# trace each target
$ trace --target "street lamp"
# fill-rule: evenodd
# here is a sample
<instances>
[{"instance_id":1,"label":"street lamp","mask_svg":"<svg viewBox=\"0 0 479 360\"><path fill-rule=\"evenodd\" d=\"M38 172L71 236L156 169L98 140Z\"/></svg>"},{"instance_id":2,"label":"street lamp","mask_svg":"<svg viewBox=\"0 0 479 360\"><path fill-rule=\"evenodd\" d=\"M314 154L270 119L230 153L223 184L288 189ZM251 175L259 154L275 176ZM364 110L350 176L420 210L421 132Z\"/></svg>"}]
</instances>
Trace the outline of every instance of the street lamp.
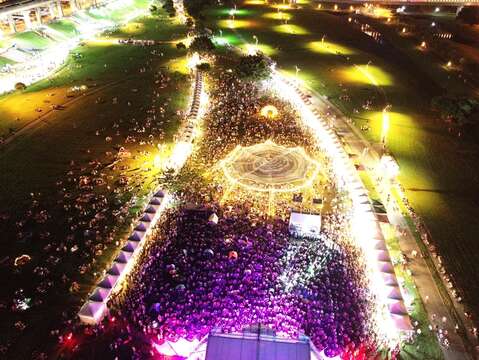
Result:
<instances>
[{"instance_id":1,"label":"street lamp","mask_svg":"<svg viewBox=\"0 0 479 360\"><path fill-rule=\"evenodd\" d=\"M258 46L258 41L259 43L257 36L255 35L253 35L253 39L255 40L255 45Z\"/></svg>"}]
</instances>

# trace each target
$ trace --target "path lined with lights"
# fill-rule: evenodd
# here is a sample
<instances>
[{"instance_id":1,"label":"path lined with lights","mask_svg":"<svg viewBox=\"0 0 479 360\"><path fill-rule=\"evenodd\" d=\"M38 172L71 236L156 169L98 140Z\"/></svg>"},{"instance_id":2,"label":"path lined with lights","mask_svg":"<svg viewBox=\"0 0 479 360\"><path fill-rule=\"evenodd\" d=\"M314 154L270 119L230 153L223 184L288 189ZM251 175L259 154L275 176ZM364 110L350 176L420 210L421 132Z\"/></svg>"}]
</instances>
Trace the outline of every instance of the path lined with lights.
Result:
<instances>
[{"instance_id":1,"label":"path lined with lights","mask_svg":"<svg viewBox=\"0 0 479 360\"><path fill-rule=\"evenodd\" d=\"M401 331L410 331L412 327L401 293L379 223L373 212L367 192L362 183L357 172L338 138L323 119L319 116L319 112L314 108L312 103L300 89L294 84L275 72L273 79L274 86L282 96L294 104L306 126L312 130L320 147L331 157L338 183L350 194L353 206L352 232L358 245L362 250L366 258L371 290L376 296L378 302L376 312L381 335L385 336L391 344L396 344L399 340Z\"/></svg>"},{"instance_id":2,"label":"path lined with lights","mask_svg":"<svg viewBox=\"0 0 479 360\"><path fill-rule=\"evenodd\" d=\"M153 192L141 216L133 223L134 228L103 278L89 295L87 300L78 313L80 320L87 324L98 324L108 312L107 304L110 296L122 290L124 283L140 257L145 243L149 241L153 230L161 218L162 214L172 201L172 196L158 187ZM203 73L196 69L191 104L185 120L186 125L180 129L172 154L168 161L168 167L177 172L182 168L192 151L192 143L196 135L196 127L204 112L204 106L207 99L203 85Z\"/></svg>"},{"instance_id":3,"label":"path lined with lights","mask_svg":"<svg viewBox=\"0 0 479 360\"><path fill-rule=\"evenodd\" d=\"M327 108L330 112L332 108L337 116L333 126L338 133L349 133L341 137L344 143L359 154L364 154L367 150L367 156L363 156L363 162L366 169L370 168L373 169L377 168L379 161L379 155L374 150L370 143L352 126L348 122L340 112L331 104L322 98L322 96L311 89L307 88L306 92L313 94L312 99L317 108ZM439 322L444 316L450 319L450 311L444 303L431 273L425 261L422 257L418 257L410 264L414 277L414 282L422 300L429 299L428 301L423 301L425 307L429 315L435 314ZM409 254L414 250L421 253L419 248L406 220L399 210L399 206L396 204L395 200L392 196L389 202L385 201L388 218L393 225L398 225L407 230L407 235L402 237L399 243L402 254ZM441 324L448 327L448 337L451 341L451 348L440 347L443 352L446 359L458 360L463 359L467 356L462 339L457 332L455 328L455 324L449 319L446 324ZM384 201L387 200L387 195L381 193Z\"/></svg>"}]
</instances>

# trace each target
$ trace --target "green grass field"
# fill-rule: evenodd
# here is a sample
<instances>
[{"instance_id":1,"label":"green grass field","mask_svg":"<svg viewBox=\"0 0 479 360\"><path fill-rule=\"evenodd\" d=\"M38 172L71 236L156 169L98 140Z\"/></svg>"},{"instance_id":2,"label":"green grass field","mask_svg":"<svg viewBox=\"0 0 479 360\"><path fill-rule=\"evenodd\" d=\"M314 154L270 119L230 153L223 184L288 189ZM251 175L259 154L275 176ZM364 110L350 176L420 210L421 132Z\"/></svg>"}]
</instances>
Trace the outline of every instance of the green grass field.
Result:
<instances>
[{"instance_id":1,"label":"green grass field","mask_svg":"<svg viewBox=\"0 0 479 360\"><path fill-rule=\"evenodd\" d=\"M153 163L149 153L155 154L159 149L147 144L125 144L125 137L136 123L142 124L154 115L157 119L155 125L160 127L165 136L155 142L169 144L179 124L177 110L186 108L190 86L189 78L175 71L184 63L185 51L180 51L170 42L185 36L185 28L172 22L164 12L158 16L147 16L135 19L132 23L115 31L111 38L135 38L160 40L166 43L149 47L119 45L115 42L88 42L73 51L65 66L53 76L29 87L26 91L14 93L0 97L0 134L8 136L10 128L18 129L43 115L42 120L16 140L0 149L0 196L2 200L0 212L10 214L13 222L23 218L31 205L29 193L42 193L39 197L41 204L51 210L58 226L49 225L50 241L64 242L66 214L56 202L62 199L55 184L59 179L64 181L72 160L77 171L88 168L92 158L106 165L120 146L125 146L134 155L125 164L126 168L117 170L105 168L111 178L109 185L115 184L122 173L127 172L138 182L133 191L121 195L119 201L124 202L136 197L125 224L142 208L145 197L155 183L155 172L147 169ZM106 247L101 256L97 256L93 268L81 276L77 269L85 260L79 257L65 255L60 264L55 267L57 274L66 274L80 284L81 291L73 295L59 281L55 290L42 297L43 303L24 313L2 313L0 345L8 345L8 359L30 359L35 349L50 350L57 342L49 333L50 329L63 328L60 320L63 311L68 311L73 319L82 300L97 281L94 272L105 270L118 246L102 239ZM35 301L41 297L34 288L39 284L36 277L32 282L32 269L46 260L43 255L45 243L41 241L11 241L18 236L16 227L3 222L0 227L3 234L0 246L3 254L11 260L20 254L26 253L32 257L32 266L25 270L17 271L9 267L4 270L13 275L0 280L2 301L10 302L13 292L21 286ZM159 71L171 78L166 87L160 89L156 79ZM70 97L70 88L75 85L88 85L86 92ZM124 236L129 225L118 225L113 221L118 240ZM115 193L101 186L97 191L108 198L115 198ZM20 319L27 325L24 331L16 331L12 325ZM76 197L78 192L65 181L65 185ZM53 104L65 106L62 110L51 110ZM32 228L33 238L38 236L38 225ZM115 134L114 125L120 124L120 135ZM104 141L107 136L112 138L111 142Z\"/></svg>"},{"instance_id":2,"label":"green grass field","mask_svg":"<svg viewBox=\"0 0 479 360\"><path fill-rule=\"evenodd\" d=\"M346 14L314 10L307 7L301 10L285 9L274 5L266 6L261 2L247 1L239 9L234 21L228 20L228 11L224 8L211 9L205 13L210 28L234 45L246 42L255 44L254 34L258 39L261 49L278 63L278 67L293 75L297 65L300 69L298 77L308 86L325 96L354 121L357 127L369 127L363 134L374 143L380 142L382 123L381 111L387 103L392 105L390 128L387 138L388 147L398 160L401 168L400 180L413 207L425 221L431 231L433 239L460 289L464 290L464 297L474 310L479 308L479 286L474 275L479 272L479 246L476 240L479 224L475 219L479 214L478 195L479 191L477 159L478 147L475 143L454 138L430 110L431 97L442 93L444 88L461 89L458 77L450 77L437 58L431 54L422 53L405 40L398 41L399 34L394 31L384 31L384 44L380 44L365 34L355 25L348 23Z\"/></svg>"},{"instance_id":3,"label":"green grass field","mask_svg":"<svg viewBox=\"0 0 479 360\"><path fill-rule=\"evenodd\" d=\"M47 25L50 27L50 28L59 32L63 35L68 37L72 37L78 35L79 33L78 29L77 29L75 24L70 20L66 19L62 20L61 20L53 22Z\"/></svg>"}]
</instances>

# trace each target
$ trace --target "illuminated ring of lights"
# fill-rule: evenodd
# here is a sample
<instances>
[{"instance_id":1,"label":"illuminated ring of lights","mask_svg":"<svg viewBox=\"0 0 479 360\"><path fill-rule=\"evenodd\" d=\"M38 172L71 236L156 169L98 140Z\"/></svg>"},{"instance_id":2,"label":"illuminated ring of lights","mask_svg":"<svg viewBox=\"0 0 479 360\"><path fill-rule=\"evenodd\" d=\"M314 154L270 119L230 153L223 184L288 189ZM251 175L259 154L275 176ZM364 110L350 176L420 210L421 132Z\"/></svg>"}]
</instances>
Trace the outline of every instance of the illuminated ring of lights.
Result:
<instances>
[{"instance_id":1,"label":"illuminated ring of lights","mask_svg":"<svg viewBox=\"0 0 479 360\"><path fill-rule=\"evenodd\" d=\"M272 119L276 118L278 114L278 110L275 106L271 105L267 105L262 108L261 108L260 112L261 116L266 117L264 118Z\"/></svg>"},{"instance_id":2,"label":"illuminated ring of lights","mask_svg":"<svg viewBox=\"0 0 479 360\"><path fill-rule=\"evenodd\" d=\"M309 157L301 147L287 148L276 144L270 141L248 147L237 146L225 159L220 162L220 165L226 178L232 183L253 191L267 192L271 191L276 192L294 192L300 189L311 185L314 180L319 173L320 167L318 163Z\"/></svg>"}]
</instances>

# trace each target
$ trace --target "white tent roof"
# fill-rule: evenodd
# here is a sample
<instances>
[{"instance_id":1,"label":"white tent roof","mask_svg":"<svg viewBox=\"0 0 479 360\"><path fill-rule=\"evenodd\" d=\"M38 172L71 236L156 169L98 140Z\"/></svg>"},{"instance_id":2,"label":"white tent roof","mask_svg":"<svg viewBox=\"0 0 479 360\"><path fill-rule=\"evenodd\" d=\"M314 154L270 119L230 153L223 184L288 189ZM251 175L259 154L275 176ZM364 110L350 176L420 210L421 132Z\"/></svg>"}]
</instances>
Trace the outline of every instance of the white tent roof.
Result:
<instances>
[{"instance_id":1,"label":"white tent roof","mask_svg":"<svg viewBox=\"0 0 479 360\"><path fill-rule=\"evenodd\" d=\"M78 314L80 319L83 323L90 324L96 324L103 318L107 311L105 303L99 302L87 301L80 310Z\"/></svg>"},{"instance_id":2,"label":"white tent roof","mask_svg":"<svg viewBox=\"0 0 479 360\"><path fill-rule=\"evenodd\" d=\"M131 258L132 254L131 252L121 251L120 252L116 259L115 258L115 262L118 262L127 263L130 258Z\"/></svg>"},{"instance_id":3,"label":"white tent roof","mask_svg":"<svg viewBox=\"0 0 479 360\"><path fill-rule=\"evenodd\" d=\"M114 287L119 277L120 276L115 275L107 274L103 279L98 285L101 287L107 288L111 288L110 289Z\"/></svg>"},{"instance_id":4,"label":"white tent roof","mask_svg":"<svg viewBox=\"0 0 479 360\"><path fill-rule=\"evenodd\" d=\"M116 275L120 276L126 266L126 264L124 263L118 262L114 262L112 266L108 271L109 274Z\"/></svg>"},{"instance_id":5,"label":"white tent roof","mask_svg":"<svg viewBox=\"0 0 479 360\"><path fill-rule=\"evenodd\" d=\"M220 335L209 335L205 360L248 360L252 359L263 360L310 360L311 347L308 341L292 341L268 335L248 334L239 335L227 334L229 335L222 334Z\"/></svg>"},{"instance_id":6,"label":"white tent roof","mask_svg":"<svg viewBox=\"0 0 479 360\"><path fill-rule=\"evenodd\" d=\"M108 297L111 291L111 289L97 287L90 297L88 299L94 302L104 302Z\"/></svg>"},{"instance_id":7,"label":"white tent roof","mask_svg":"<svg viewBox=\"0 0 479 360\"><path fill-rule=\"evenodd\" d=\"M295 212L294 211L290 213L289 228L290 233L298 233L304 236L318 236L320 232L321 228L321 216L316 214L311 214Z\"/></svg>"}]
</instances>

